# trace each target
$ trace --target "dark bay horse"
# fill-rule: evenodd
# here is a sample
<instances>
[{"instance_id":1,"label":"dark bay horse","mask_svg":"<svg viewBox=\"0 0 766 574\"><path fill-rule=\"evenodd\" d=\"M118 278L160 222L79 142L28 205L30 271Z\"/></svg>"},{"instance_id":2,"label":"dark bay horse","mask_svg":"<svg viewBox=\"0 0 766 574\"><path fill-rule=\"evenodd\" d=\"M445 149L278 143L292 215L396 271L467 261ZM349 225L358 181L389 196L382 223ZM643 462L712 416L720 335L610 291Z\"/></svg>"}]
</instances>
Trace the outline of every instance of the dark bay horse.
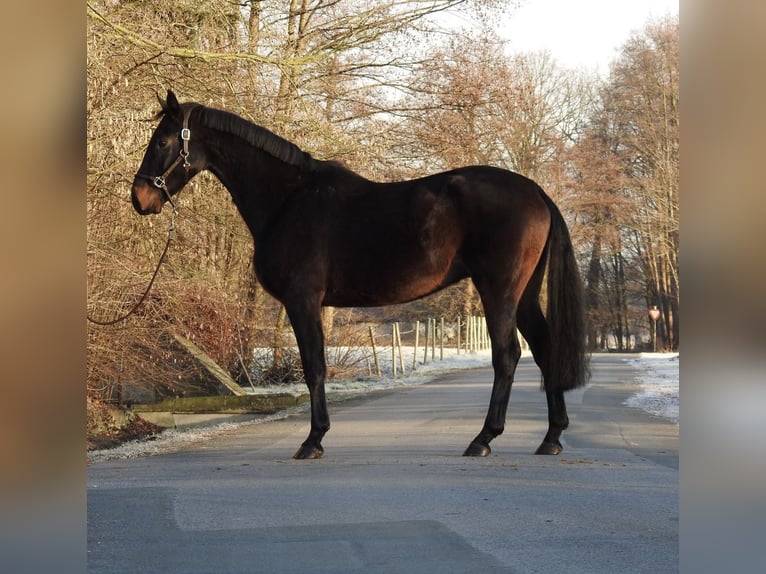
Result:
<instances>
[{"instance_id":1,"label":"dark bay horse","mask_svg":"<svg viewBox=\"0 0 766 574\"><path fill-rule=\"evenodd\" d=\"M488 412L483 427L464 452L467 456L488 456L491 440L503 432L514 372L521 353L516 326L524 336L542 373L548 408L549 428L537 454L560 454L560 434L569 426L563 392L586 384L589 360L586 354L582 286L568 231L559 209L536 183L516 173L488 166L466 167L410 181L387 183L372 182L334 162L321 161L269 131L231 113L192 103L181 104L170 90L156 119L162 118L152 136L132 188L132 204L139 214L159 213L197 172L212 171L229 191L255 242L254 269L263 287L284 304L296 336L311 403L311 431L293 458L317 458L323 455L322 439L330 427L324 384L326 372L321 307L380 306L410 301L430 294L470 276L483 303L492 349L494 380ZM538 299L547 267L547 311L544 316Z\"/></svg>"}]
</instances>

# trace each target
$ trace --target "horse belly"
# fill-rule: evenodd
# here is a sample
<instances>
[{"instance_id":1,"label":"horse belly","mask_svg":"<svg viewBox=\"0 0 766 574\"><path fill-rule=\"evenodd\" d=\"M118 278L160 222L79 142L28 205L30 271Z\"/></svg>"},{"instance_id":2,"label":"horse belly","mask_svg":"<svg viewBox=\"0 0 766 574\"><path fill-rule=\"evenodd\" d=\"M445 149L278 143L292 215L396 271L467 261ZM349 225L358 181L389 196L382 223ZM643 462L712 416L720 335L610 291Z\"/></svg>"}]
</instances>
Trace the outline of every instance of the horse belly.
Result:
<instances>
[{"instance_id":1,"label":"horse belly","mask_svg":"<svg viewBox=\"0 0 766 574\"><path fill-rule=\"evenodd\" d=\"M325 304L336 306L377 306L407 302L430 294L466 275L456 263L463 239L463 224L450 178L404 185L387 192L368 196L340 215L338 219L344 223L336 228L336 234L329 243L331 265Z\"/></svg>"},{"instance_id":2,"label":"horse belly","mask_svg":"<svg viewBox=\"0 0 766 574\"><path fill-rule=\"evenodd\" d=\"M422 227L419 233L409 236L406 241L389 239L374 246L364 242L358 243L351 256L347 253L333 268L329 278L325 300L325 305L338 306L380 306L407 302L423 297L459 280L468 275L457 258L458 244L453 238L445 237L439 239L432 231Z\"/></svg>"},{"instance_id":3,"label":"horse belly","mask_svg":"<svg viewBox=\"0 0 766 574\"><path fill-rule=\"evenodd\" d=\"M437 291L466 276L458 273L450 274L450 268L438 273L402 272L394 274L384 274L381 268L372 268L365 272L358 272L351 277L347 277L341 282L335 281L328 286L323 304L328 306L341 307L363 307L382 306L408 302L421 298ZM454 280L449 279L451 275L456 276Z\"/></svg>"}]
</instances>

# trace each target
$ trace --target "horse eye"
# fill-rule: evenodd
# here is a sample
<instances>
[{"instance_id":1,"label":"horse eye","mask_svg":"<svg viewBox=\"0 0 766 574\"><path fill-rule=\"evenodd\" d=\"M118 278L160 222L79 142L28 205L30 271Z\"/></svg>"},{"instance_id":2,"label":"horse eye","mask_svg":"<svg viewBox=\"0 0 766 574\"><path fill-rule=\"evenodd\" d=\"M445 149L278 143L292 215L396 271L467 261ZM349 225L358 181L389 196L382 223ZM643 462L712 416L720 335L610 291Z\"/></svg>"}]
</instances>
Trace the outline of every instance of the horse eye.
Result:
<instances>
[{"instance_id":1,"label":"horse eye","mask_svg":"<svg viewBox=\"0 0 766 574\"><path fill-rule=\"evenodd\" d=\"M162 138L158 140L158 145L163 148L167 146L168 144L168 140L164 138Z\"/></svg>"}]
</instances>

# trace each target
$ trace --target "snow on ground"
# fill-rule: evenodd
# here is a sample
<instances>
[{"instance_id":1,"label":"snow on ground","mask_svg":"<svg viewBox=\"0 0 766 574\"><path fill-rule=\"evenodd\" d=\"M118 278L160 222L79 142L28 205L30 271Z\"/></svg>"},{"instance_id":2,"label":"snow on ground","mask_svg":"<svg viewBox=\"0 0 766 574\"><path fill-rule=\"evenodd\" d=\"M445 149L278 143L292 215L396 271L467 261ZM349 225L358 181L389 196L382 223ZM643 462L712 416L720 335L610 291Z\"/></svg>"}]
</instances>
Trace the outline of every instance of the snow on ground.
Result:
<instances>
[{"instance_id":1,"label":"snow on ground","mask_svg":"<svg viewBox=\"0 0 766 574\"><path fill-rule=\"evenodd\" d=\"M639 379L643 390L628 399L625 403L628 407L640 408L651 414L661 417L676 423L679 423L679 353L643 353L637 358L628 361L641 372Z\"/></svg>"},{"instance_id":2,"label":"snow on ground","mask_svg":"<svg viewBox=\"0 0 766 574\"><path fill-rule=\"evenodd\" d=\"M443 360L439 360L440 350L436 348L434 361L429 351L428 363L423 364L423 349L419 349L417 367L412 371L413 357L413 348L403 347L405 375L401 374L398 354L397 361L398 378L392 377L391 350L390 346L380 350L382 377L366 376L351 380L327 381L326 386L329 402L372 391L427 383L442 374L458 370L491 366L491 354L489 350L456 354L455 349L444 349ZM677 423L679 418L678 411L679 365L678 354L643 353L628 361L640 372L641 391L627 400L625 404L633 408L639 408ZM227 422L178 430L168 429L155 439L147 441L133 441L111 449L88 452L88 458L93 461L130 458L172 451L189 444L207 440L219 434L245 426L282 419L309 410L306 403L271 415L258 415L245 422ZM278 392L306 393L305 384L296 385L249 389L254 394ZM522 356L530 356L526 350Z\"/></svg>"}]
</instances>

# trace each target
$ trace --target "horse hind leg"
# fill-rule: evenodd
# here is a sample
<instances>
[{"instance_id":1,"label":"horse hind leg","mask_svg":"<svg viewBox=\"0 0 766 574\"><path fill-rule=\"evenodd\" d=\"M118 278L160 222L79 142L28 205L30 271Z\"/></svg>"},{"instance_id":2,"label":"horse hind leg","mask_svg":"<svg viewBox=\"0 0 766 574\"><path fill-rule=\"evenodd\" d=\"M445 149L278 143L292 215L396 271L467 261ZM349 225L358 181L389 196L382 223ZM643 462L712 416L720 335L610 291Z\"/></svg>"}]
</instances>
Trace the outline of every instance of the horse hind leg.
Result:
<instances>
[{"instance_id":1,"label":"horse hind leg","mask_svg":"<svg viewBox=\"0 0 766 574\"><path fill-rule=\"evenodd\" d=\"M535 454L542 455L555 455L559 454L563 451L563 447L560 441L561 434L569 425L564 396L562 391L551 392L546 390L546 397L549 415L549 428L542 442L535 452Z\"/></svg>"},{"instance_id":2,"label":"horse hind leg","mask_svg":"<svg viewBox=\"0 0 766 574\"><path fill-rule=\"evenodd\" d=\"M513 309L508 310L502 309L502 305L492 305L484 302L486 319L492 347L492 361L494 372L494 377L492 393L488 410L482 430L472 441L464 452L464 456L486 456L490 454L491 449L488 443L503 432L515 369L521 354L521 349L516 332L515 314Z\"/></svg>"},{"instance_id":3,"label":"horse hind leg","mask_svg":"<svg viewBox=\"0 0 766 574\"><path fill-rule=\"evenodd\" d=\"M545 364L550 351L548 326L537 297L536 292L534 296L522 297L519 307L518 316L518 325L520 331L529 345L535 361L542 373L545 381L546 371ZM557 455L563 451L563 447L560 441L561 434L568 427L569 423L563 391L551 391L546 389L549 427L543 441L537 449L534 454Z\"/></svg>"}]
</instances>

